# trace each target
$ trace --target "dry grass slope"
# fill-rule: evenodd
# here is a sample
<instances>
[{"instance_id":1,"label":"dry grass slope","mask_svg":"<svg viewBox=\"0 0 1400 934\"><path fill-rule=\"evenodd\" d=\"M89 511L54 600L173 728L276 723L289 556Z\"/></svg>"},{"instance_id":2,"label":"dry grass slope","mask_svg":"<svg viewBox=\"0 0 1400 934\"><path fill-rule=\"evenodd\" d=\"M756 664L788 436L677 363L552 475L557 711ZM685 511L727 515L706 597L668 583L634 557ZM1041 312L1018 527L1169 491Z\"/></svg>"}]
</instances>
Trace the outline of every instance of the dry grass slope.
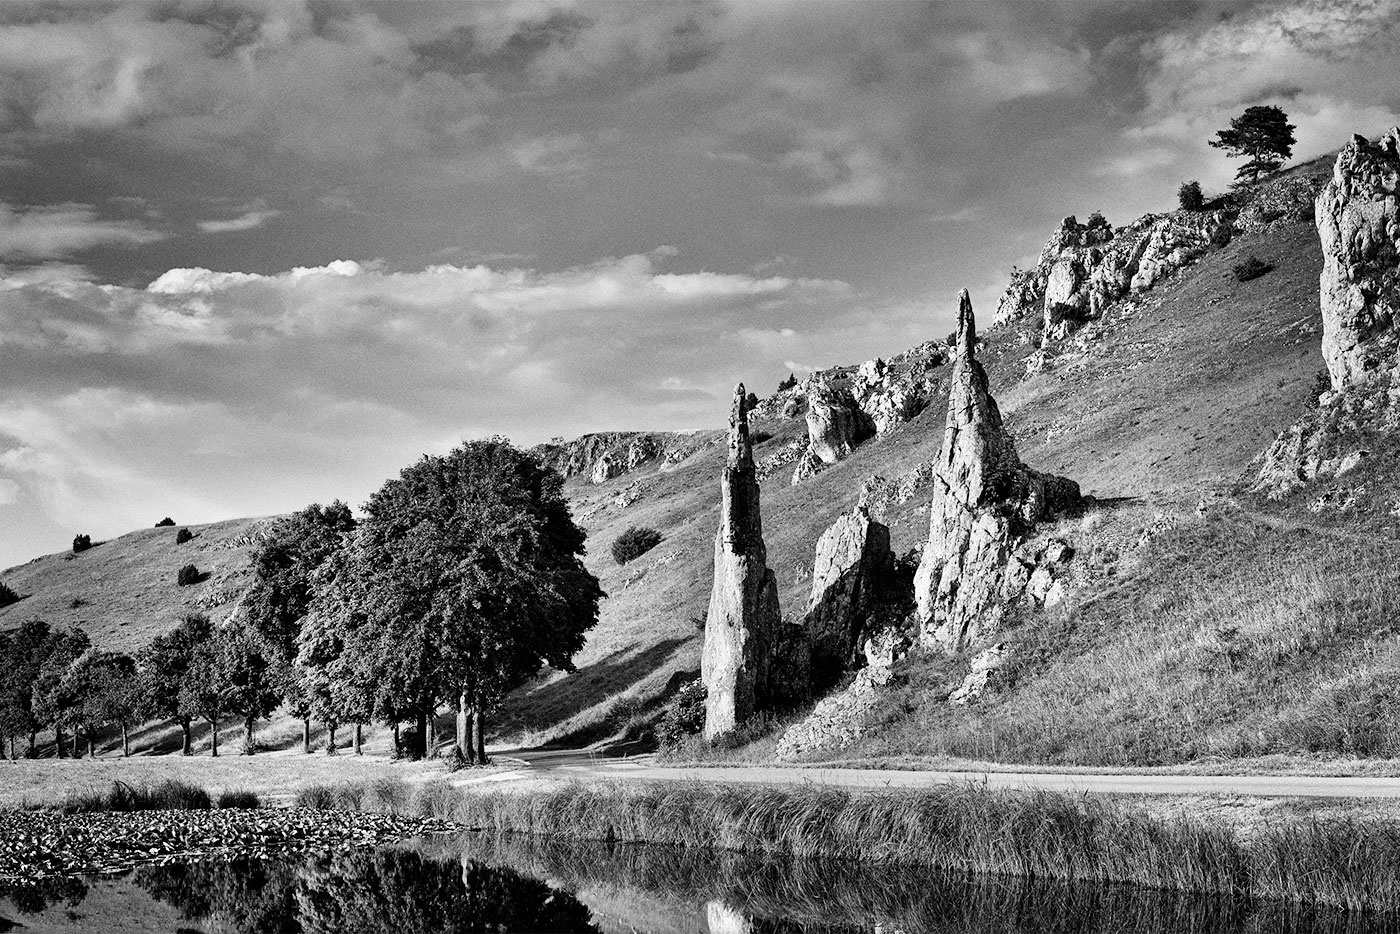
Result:
<instances>
[{"instance_id":1,"label":"dry grass slope","mask_svg":"<svg viewBox=\"0 0 1400 934\"><path fill-rule=\"evenodd\" d=\"M76 555L70 551L44 556L0 573L0 578L23 597L19 602L0 609L0 631L12 629L27 619L40 618L55 627L82 626L98 648L134 652L155 636L175 626L186 613L204 612L217 621L229 612L250 583L249 562L253 535L265 520L251 517L189 527L194 539L177 546L175 539L179 526L138 530L99 544ZM194 564L202 574L199 584L181 587L176 584L177 571L185 564Z\"/></svg>"}]
</instances>

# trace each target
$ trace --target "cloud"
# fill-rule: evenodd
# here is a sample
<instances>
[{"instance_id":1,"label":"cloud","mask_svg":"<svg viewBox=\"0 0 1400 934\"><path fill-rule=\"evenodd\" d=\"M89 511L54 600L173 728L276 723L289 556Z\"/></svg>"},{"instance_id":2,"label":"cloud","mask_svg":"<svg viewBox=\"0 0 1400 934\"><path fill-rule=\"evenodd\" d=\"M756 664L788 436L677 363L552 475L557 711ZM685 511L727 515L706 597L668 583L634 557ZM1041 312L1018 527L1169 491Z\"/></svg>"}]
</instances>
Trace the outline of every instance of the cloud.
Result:
<instances>
[{"instance_id":1,"label":"cloud","mask_svg":"<svg viewBox=\"0 0 1400 934\"><path fill-rule=\"evenodd\" d=\"M164 235L133 221L99 219L93 205L75 203L21 207L0 203L0 257L35 259L66 256L77 251L100 245L134 245L148 243L161 239Z\"/></svg>"},{"instance_id":2,"label":"cloud","mask_svg":"<svg viewBox=\"0 0 1400 934\"><path fill-rule=\"evenodd\" d=\"M549 272L507 267L441 265L396 272L348 260L266 274L184 268L168 270L143 289L81 281L21 280L0 288L0 470L24 486L54 522L118 530L154 509L200 516L268 513L335 496L360 500L434 439L508 433L525 443L595 429L643 426L673 428L722 423L726 389L739 378L767 376L778 355L809 351L806 329L794 331L792 321L812 321L817 335L855 296L842 281L707 271L669 272L659 266L671 250L617 257Z\"/></svg>"},{"instance_id":3,"label":"cloud","mask_svg":"<svg viewBox=\"0 0 1400 934\"><path fill-rule=\"evenodd\" d=\"M268 221L281 215L282 211L274 209L260 209L247 211L235 218L224 220L209 220L197 222L197 226L202 232L214 234L247 231L261 226Z\"/></svg>"}]
</instances>

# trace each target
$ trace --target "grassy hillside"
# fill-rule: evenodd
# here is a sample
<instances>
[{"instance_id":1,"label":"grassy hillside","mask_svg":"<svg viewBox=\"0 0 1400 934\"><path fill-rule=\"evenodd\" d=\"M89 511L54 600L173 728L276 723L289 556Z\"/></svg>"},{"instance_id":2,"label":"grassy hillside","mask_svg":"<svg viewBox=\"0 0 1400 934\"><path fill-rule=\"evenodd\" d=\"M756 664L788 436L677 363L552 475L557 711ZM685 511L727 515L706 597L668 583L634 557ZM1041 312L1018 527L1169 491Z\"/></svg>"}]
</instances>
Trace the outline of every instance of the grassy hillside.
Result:
<instances>
[{"instance_id":1,"label":"grassy hillside","mask_svg":"<svg viewBox=\"0 0 1400 934\"><path fill-rule=\"evenodd\" d=\"M1024 460L1034 467L1073 477L1088 494L1117 503L1104 530L1130 550L1149 530L1193 515L1200 497L1227 489L1312 395L1321 362L1317 284L1321 261L1314 226L1292 214L1236 239L1088 328L1082 345L1068 339L1052 370L1026 379L1024 362L1032 350L1015 324L984 331L979 353ZM523 738L592 737L620 729L674 679L698 674L702 622L709 594L723 446L715 442L670 471L647 467L594 486L582 478L569 482L570 498L590 535L589 564L609 595L599 627L579 658L577 674L552 676L520 694L508 725L524 729ZM805 612L815 540L836 517L853 506L863 479L875 473L893 479L934 458L941 444L946 404L939 398L915 419L860 446L850 458L793 488L782 470L763 483L763 520L770 565L776 572L785 616ZM927 490L888 515L897 554L919 545L926 533ZM617 568L607 550L612 540L630 525L652 526L664 534L662 545L633 563ZM773 435L754 451L758 460L806 430L802 417L759 421L756 429ZM1274 271L1248 282L1237 282L1231 268L1252 254L1273 265ZM634 485L644 494L629 506L623 492ZM1323 159L1299 172L1327 171ZM977 309L988 323L993 309Z\"/></svg>"},{"instance_id":2,"label":"grassy hillside","mask_svg":"<svg viewBox=\"0 0 1400 934\"><path fill-rule=\"evenodd\" d=\"M99 544L81 553L64 552L38 558L0 573L0 578L24 599L0 610L0 631L13 629L26 619L39 618L56 627L81 626L99 647L131 652L148 643L154 636L174 626L187 613L204 612L217 621L230 612L250 582L249 555L262 519L239 519L189 527L194 539L179 545L175 541L178 526L142 529ZM199 583L182 587L176 584L177 571L185 564L194 564L202 575Z\"/></svg>"}]
</instances>

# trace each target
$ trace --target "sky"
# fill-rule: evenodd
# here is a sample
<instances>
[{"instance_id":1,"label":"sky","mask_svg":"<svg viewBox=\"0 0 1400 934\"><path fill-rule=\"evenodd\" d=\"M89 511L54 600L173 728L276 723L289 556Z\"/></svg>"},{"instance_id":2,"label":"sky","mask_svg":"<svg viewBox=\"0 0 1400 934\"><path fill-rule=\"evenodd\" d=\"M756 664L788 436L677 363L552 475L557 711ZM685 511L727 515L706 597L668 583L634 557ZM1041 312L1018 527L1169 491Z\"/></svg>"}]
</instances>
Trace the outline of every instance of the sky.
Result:
<instances>
[{"instance_id":1,"label":"sky","mask_svg":"<svg viewBox=\"0 0 1400 934\"><path fill-rule=\"evenodd\" d=\"M180 525L281 512L339 498L356 506L407 463L465 441L503 433L523 445L600 430L720 427L736 381L766 396L785 375L890 354L950 331L960 287L989 318L1013 265L1028 265L1062 216L1103 211L1114 224L1172 207L1183 179L1222 191L1235 163L1205 142L1250 104L1280 105L1297 126L1296 161L1400 124L1400 8L1394 0L1338 2L557 2L531 2L3 4L0 8L0 569L66 547L77 532L106 539L171 515Z\"/></svg>"}]
</instances>

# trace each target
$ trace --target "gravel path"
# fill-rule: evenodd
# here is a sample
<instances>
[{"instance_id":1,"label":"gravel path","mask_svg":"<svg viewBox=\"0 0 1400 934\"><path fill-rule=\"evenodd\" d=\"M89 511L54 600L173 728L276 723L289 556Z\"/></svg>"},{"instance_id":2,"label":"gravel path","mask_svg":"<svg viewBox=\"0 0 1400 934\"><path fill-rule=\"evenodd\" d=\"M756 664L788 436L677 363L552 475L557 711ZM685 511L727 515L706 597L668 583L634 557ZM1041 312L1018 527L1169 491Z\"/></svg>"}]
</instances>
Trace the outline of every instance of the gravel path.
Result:
<instances>
[{"instance_id":1,"label":"gravel path","mask_svg":"<svg viewBox=\"0 0 1400 934\"><path fill-rule=\"evenodd\" d=\"M143 864L214 859L219 861L328 852L379 845L409 837L459 830L454 825L435 819L412 819L344 811L280 808L237 810L108 812L65 815L40 811L0 811L0 880L24 881L53 876L123 871Z\"/></svg>"}]
</instances>

